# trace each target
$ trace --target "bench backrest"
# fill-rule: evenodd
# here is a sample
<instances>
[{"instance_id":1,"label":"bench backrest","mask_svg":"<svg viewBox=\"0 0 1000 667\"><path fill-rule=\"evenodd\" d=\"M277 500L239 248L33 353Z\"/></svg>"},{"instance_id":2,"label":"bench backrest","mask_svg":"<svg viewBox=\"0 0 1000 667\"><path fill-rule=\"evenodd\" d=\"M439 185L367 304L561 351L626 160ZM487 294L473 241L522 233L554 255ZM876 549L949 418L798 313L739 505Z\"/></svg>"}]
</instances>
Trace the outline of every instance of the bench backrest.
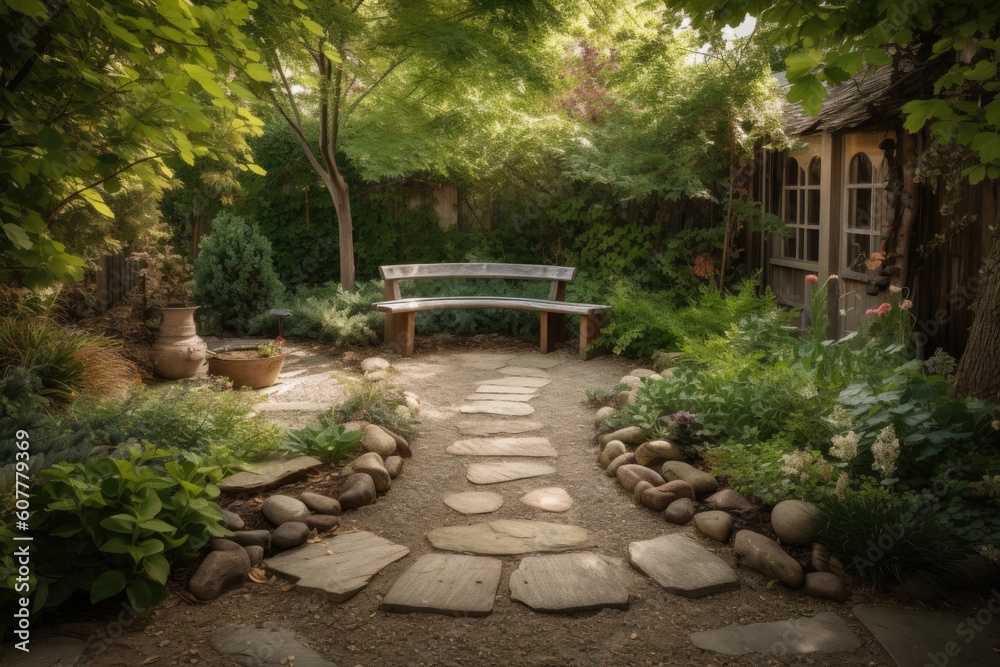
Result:
<instances>
[{"instance_id":1,"label":"bench backrest","mask_svg":"<svg viewBox=\"0 0 1000 667\"><path fill-rule=\"evenodd\" d=\"M415 264L380 266L380 273L385 283L386 300L397 300L401 298L399 282L405 280L452 278L471 279L510 279L550 281L549 300L565 300L565 285L575 279L576 267L569 267L541 265L492 263L441 263L439 264Z\"/></svg>"}]
</instances>

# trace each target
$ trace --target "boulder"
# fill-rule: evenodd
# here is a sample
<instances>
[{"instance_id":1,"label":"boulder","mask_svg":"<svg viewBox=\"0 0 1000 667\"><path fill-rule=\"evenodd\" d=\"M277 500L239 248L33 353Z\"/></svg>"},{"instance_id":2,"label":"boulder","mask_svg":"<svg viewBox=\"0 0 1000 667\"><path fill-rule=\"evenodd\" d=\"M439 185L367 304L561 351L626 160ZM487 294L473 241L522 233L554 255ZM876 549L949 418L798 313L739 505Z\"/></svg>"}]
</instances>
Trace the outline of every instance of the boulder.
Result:
<instances>
[{"instance_id":1,"label":"boulder","mask_svg":"<svg viewBox=\"0 0 1000 667\"><path fill-rule=\"evenodd\" d=\"M371 357L363 360L360 365L363 373L370 373L376 371L389 369L392 364L383 358L377 357Z\"/></svg>"},{"instance_id":2,"label":"boulder","mask_svg":"<svg viewBox=\"0 0 1000 667\"><path fill-rule=\"evenodd\" d=\"M635 455L631 452L627 452L619 456L612 461L608 466L606 470L606 475L615 479L618 468L622 466L622 465L635 463Z\"/></svg>"},{"instance_id":3,"label":"boulder","mask_svg":"<svg viewBox=\"0 0 1000 667\"><path fill-rule=\"evenodd\" d=\"M339 515L342 509L338 500L324 495L310 492L304 492L299 495L299 500L309 509L316 513L332 515Z\"/></svg>"},{"instance_id":4,"label":"boulder","mask_svg":"<svg viewBox=\"0 0 1000 667\"><path fill-rule=\"evenodd\" d=\"M211 551L232 551L241 550L244 548L238 543L228 539L214 538L208 542L208 549Z\"/></svg>"},{"instance_id":5,"label":"boulder","mask_svg":"<svg viewBox=\"0 0 1000 667\"><path fill-rule=\"evenodd\" d=\"M212 600L218 597L226 590L241 583L245 578L251 567L249 556L243 549L232 551L213 551L209 553L192 576L189 582L189 590L199 599L205 601Z\"/></svg>"},{"instance_id":6,"label":"boulder","mask_svg":"<svg viewBox=\"0 0 1000 667\"><path fill-rule=\"evenodd\" d=\"M629 391L621 391L616 395L615 404L620 408L624 407L636 401L637 391L638 390L634 389Z\"/></svg>"},{"instance_id":7,"label":"boulder","mask_svg":"<svg viewBox=\"0 0 1000 667\"><path fill-rule=\"evenodd\" d=\"M757 505L735 490L727 488L719 491L713 494L704 500L703 504L716 510L735 511L752 510L757 509Z\"/></svg>"},{"instance_id":8,"label":"boulder","mask_svg":"<svg viewBox=\"0 0 1000 667\"><path fill-rule=\"evenodd\" d=\"M598 437L598 443L602 449L611 441L617 440L627 445L638 445L645 441L645 436L642 430L638 427L630 426L618 430Z\"/></svg>"},{"instance_id":9,"label":"boulder","mask_svg":"<svg viewBox=\"0 0 1000 667\"><path fill-rule=\"evenodd\" d=\"M309 538L310 530L306 523L293 521L284 523L274 530L271 535L271 542L272 548L281 550L290 549L301 545Z\"/></svg>"},{"instance_id":10,"label":"boulder","mask_svg":"<svg viewBox=\"0 0 1000 667\"><path fill-rule=\"evenodd\" d=\"M642 495L648 490L654 488L650 482L642 480L638 482L633 490L633 501L636 506L641 507L643 506L642 499Z\"/></svg>"},{"instance_id":11,"label":"boulder","mask_svg":"<svg viewBox=\"0 0 1000 667\"><path fill-rule=\"evenodd\" d=\"M621 442L616 440L608 443L602 450L599 456L598 462L602 469L607 469L611 462L617 458L627 453L626 446Z\"/></svg>"},{"instance_id":12,"label":"boulder","mask_svg":"<svg viewBox=\"0 0 1000 667\"><path fill-rule=\"evenodd\" d=\"M665 519L669 522L678 525L685 525L689 523L694 515L695 511L694 504L690 498L684 497L676 500L667 507L663 514Z\"/></svg>"},{"instance_id":13,"label":"boulder","mask_svg":"<svg viewBox=\"0 0 1000 667\"><path fill-rule=\"evenodd\" d=\"M419 401L415 398L408 395L404 397L404 399L406 408L410 411L412 415L419 415L421 408Z\"/></svg>"},{"instance_id":14,"label":"boulder","mask_svg":"<svg viewBox=\"0 0 1000 667\"><path fill-rule=\"evenodd\" d=\"M681 480L688 482L698 494L713 493L718 489L718 484L716 480L713 476L690 465L681 461L667 461L661 468L663 478L668 481Z\"/></svg>"},{"instance_id":15,"label":"boulder","mask_svg":"<svg viewBox=\"0 0 1000 667\"><path fill-rule=\"evenodd\" d=\"M694 516L695 525L699 532L708 537L722 543L726 543L731 535L733 522L732 518L727 512L715 510L700 513Z\"/></svg>"},{"instance_id":16,"label":"boulder","mask_svg":"<svg viewBox=\"0 0 1000 667\"><path fill-rule=\"evenodd\" d=\"M631 371L628 375L640 378L644 378L653 376L656 372L654 370L645 368L638 368Z\"/></svg>"},{"instance_id":17,"label":"boulder","mask_svg":"<svg viewBox=\"0 0 1000 667\"><path fill-rule=\"evenodd\" d=\"M336 516L321 514L313 514L306 518L305 523L310 529L314 529L320 532L325 532L337 528L340 523L340 518Z\"/></svg>"},{"instance_id":18,"label":"boulder","mask_svg":"<svg viewBox=\"0 0 1000 667\"><path fill-rule=\"evenodd\" d=\"M241 517L235 513L224 509L222 511L223 517L221 523L222 527L231 531L243 530L245 527L245 523Z\"/></svg>"},{"instance_id":19,"label":"boulder","mask_svg":"<svg viewBox=\"0 0 1000 667\"><path fill-rule=\"evenodd\" d=\"M594 421L594 425L597 429L601 426L605 419L609 417L614 414L615 410L613 407L601 407L595 414Z\"/></svg>"},{"instance_id":20,"label":"boulder","mask_svg":"<svg viewBox=\"0 0 1000 667\"><path fill-rule=\"evenodd\" d=\"M251 546L259 546L265 549L269 548L270 544L270 531L261 529L259 530L237 531L229 539L244 547Z\"/></svg>"},{"instance_id":21,"label":"boulder","mask_svg":"<svg viewBox=\"0 0 1000 667\"><path fill-rule=\"evenodd\" d=\"M638 377L630 375L626 375L620 379L619 384L625 385L633 389L637 388L642 386L642 380Z\"/></svg>"},{"instance_id":22,"label":"boulder","mask_svg":"<svg viewBox=\"0 0 1000 667\"><path fill-rule=\"evenodd\" d=\"M775 505L771 514L771 522L775 533L782 542L795 545L802 545L811 543L816 537L815 523L818 509L813 505L799 500L784 500Z\"/></svg>"},{"instance_id":23,"label":"boulder","mask_svg":"<svg viewBox=\"0 0 1000 667\"><path fill-rule=\"evenodd\" d=\"M395 480L401 473L403 465L403 457L395 455L387 458L384 462L384 466L389 474L391 479Z\"/></svg>"},{"instance_id":24,"label":"boulder","mask_svg":"<svg viewBox=\"0 0 1000 667\"><path fill-rule=\"evenodd\" d=\"M264 550L261 546L251 545L244 548L249 558L252 567L258 566L263 562Z\"/></svg>"},{"instance_id":25,"label":"boulder","mask_svg":"<svg viewBox=\"0 0 1000 667\"><path fill-rule=\"evenodd\" d=\"M850 595L846 586L842 580L834 574L827 572L812 572L805 575L804 593L813 597L828 599L843 603L849 599Z\"/></svg>"},{"instance_id":26,"label":"boulder","mask_svg":"<svg viewBox=\"0 0 1000 667\"><path fill-rule=\"evenodd\" d=\"M684 456L681 448L670 442L663 440L654 440L641 445L635 450L636 462L640 465L649 466L655 464L661 464L666 461L679 460L683 460Z\"/></svg>"},{"instance_id":27,"label":"boulder","mask_svg":"<svg viewBox=\"0 0 1000 667\"><path fill-rule=\"evenodd\" d=\"M384 427L379 426L381 429L391 437L392 437L396 444L395 454L403 458L412 458L412 451L408 440L402 436Z\"/></svg>"},{"instance_id":28,"label":"boulder","mask_svg":"<svg viewBox=\"0 0 1000 667\"><path fill-rule=\"evenodd\" d=\"M396 441L390 434L377 425L370 424L364 427L361 443L362 448L365 452L376 453L382 460L392 455L396 452Z\"/></svg>"},{"instance_id":29,"label":"boulder","mask_svg":"<svg viewBox=\"0 0 1000 667\"><path fill-rule=\"evenodd\" d=\"M345 478L339 501L343 509L354 509L368 505L376 501L377 491L372 477L364 473L354 473Z\"/></svg>"},{"instance_id":30,"label":"boulder","mask_svg":"<svg viewBox=\"0 0 1000 667\"><path fill-rule=\"evenodd\" d=\"M383 461L379 454L373 452L369 452L359 457L352 463L352 467L355 473L362 473L367 474L372 477L377 493L383 493L388 491L391 486L392 479L383 464Z\"/></svg>"},{"instance_id":31,"label":"boulder","mask_svg":"<svg viewBox=\"0 0 1000 667\"><path fill-rule=\"evenodd\" d=\"M658 512L666 510L669 505L680 498L688 498L693 500L695 496L694 490L688 483L681 480L675 480L646 490L642 495L642 501L643 505Z\"/></svg>"},{"instance_id":32,"label":"boulder","mask_svg":"<svg viewBox=\"0 0 1000 667\"><path fill-rule=\"evenodd\" d=\"M773 579L790 588L798 588L802 586L804 581L803 569L799 563L782 549L779 544L763 535L747 530L741 530L736 535L734 546L740 565L755 570L769 579Z\"/></svg>"},{"instance_id":33,"label":"boulder","mask_svg":"<svg viewBox=\"0 0 1000 667\"><path fill-rule=\"evenodd\" d=\"M290 521L301 521L310 514L309 508L300 500L284 495L273 495L264 500L261 510L267 520L277 526Z\"/></svg>"},{"instance_id":34,"label":"boulder","mask_svg":"<svg viewBox=\"0 0 1000 667\"><path fill-rule=\"evenodd\" d=\"M654 471L648 468L634 464L626 464L620 466L616 472L616 478L619 484L629 492L633 492L638 481L647 481L653 486L660 486L666 483L664 479Z\"/></svg>"}]
</instances>

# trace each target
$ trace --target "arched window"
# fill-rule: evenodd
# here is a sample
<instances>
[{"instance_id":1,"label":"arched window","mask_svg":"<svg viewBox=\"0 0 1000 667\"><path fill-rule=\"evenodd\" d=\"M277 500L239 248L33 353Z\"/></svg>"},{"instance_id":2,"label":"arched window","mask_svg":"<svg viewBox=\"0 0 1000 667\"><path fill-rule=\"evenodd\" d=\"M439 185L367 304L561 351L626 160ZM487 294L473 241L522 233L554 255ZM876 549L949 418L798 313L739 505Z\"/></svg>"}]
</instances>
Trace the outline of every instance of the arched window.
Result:
<instances>
[{"instance_id":1,"label":"arched window","mask_svg":"<svg viewBox=\"0 0 1000 667\"><path fill-rule=\"evenodd\" d=\"M845 266L847 270L865 274L871 262L883 259L882 236L889 226L887 201L885 191L885 164L883 159L877 167L866 153L859 152L852 157L848 165L845 208Z\"/></svg>"},{"instance_id":2,"label":"arched window","mask_svg":"<svg viewBox=\"0 0 1000 667\"><path fill-rule=\"evenodd\" d=\"M783 187L782 210L782 218L793 231L791 235L783 237L779 240L782 258L814 263L819 261L820 184L821 162L820 157L813 157L804 170L795 158L790 158L786 161Z\"/></svg>"}]
</instances>

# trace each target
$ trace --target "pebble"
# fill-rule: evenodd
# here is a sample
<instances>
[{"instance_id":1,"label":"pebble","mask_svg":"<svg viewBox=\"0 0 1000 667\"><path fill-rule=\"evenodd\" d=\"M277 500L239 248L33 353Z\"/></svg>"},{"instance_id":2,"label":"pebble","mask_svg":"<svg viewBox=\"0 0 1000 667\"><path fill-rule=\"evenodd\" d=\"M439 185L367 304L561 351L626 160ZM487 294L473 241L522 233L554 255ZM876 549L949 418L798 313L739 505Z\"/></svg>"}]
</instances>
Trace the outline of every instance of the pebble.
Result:
<instances>
[{"instance_id":1,"label":"pebble","mask_svg":"<svg viewBox=\"0 0 1000 667\"><path fill-rule=\"evenodd\" d=\"M693 501L689 498L683 497L672 502L663 513L665 520L676 525L685 525L689 523L694 515L695 510Z\"/></svg>"},{"instance_id":2,"label":"pebble","mask_svg":"<svg viewBox=\"0 0 1000 667\"><path fill-rule=\"evenodd\" d=\"M271 542L272 548L284 550L293 548L302 544L308 539L311 530L305 522L291 521L282 524L271 533Z\"/></svg>"},{"instance_id":3,"label":"pebble","mask_svg":"<svg viewBox=\"0 0 1000 667\"><path fill-rule=\"evenodd\" d=\"M332 515L337 515L341 513L342 509L338 500L324 495L310 492L304 492L299 495L299 500L309 509L316 513Z\"/></svg>"},{"instance_id":4,"label":"pebble","mask_svg":"<svg viewBox=\"0 0 1000 667\"><path fill-rule=\"evenodd\" d=\"M301 521L310 514L309 509L302 501L292 497L278 494L268 497L264 502L261 509L264 516L273 524L277 526L290 521Z\"/></svg>"}]
</instances>

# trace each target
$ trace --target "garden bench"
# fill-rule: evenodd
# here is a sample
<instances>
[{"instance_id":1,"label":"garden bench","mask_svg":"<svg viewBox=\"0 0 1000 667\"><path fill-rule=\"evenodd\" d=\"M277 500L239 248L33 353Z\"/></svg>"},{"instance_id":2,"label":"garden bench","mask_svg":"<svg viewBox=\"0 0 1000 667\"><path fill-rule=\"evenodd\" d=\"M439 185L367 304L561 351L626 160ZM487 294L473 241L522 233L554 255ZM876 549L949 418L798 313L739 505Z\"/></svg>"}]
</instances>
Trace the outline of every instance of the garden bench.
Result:
<instances>
[{"instance_id":1,"label":"garden bench","mask_svg":"<svg viewBox=\"0 0 1000 667\"><path fill-rule=\"evenodd\" d=\"M441 264L417 264L382 266L380 272L385 284L386 300L372 304L373 308L386 314L384 344L397 350L404 356L412 356L415 333L415 316L417 312L447 309L478 309L489 308L533 311L541 313L541 353L550 353L558 344L566 342L566 315L580 316L580 357L585 360L594 355L586 350L599 333L611 310L611 306L565 302L566 285L575 278L576 268L559 266L493 263L446 263ZM453 297L401 298L400 287L402 281L423 279L502 279L550 281L548 299L517 298L485 296Z\"/></svg>"}]
</instances>

